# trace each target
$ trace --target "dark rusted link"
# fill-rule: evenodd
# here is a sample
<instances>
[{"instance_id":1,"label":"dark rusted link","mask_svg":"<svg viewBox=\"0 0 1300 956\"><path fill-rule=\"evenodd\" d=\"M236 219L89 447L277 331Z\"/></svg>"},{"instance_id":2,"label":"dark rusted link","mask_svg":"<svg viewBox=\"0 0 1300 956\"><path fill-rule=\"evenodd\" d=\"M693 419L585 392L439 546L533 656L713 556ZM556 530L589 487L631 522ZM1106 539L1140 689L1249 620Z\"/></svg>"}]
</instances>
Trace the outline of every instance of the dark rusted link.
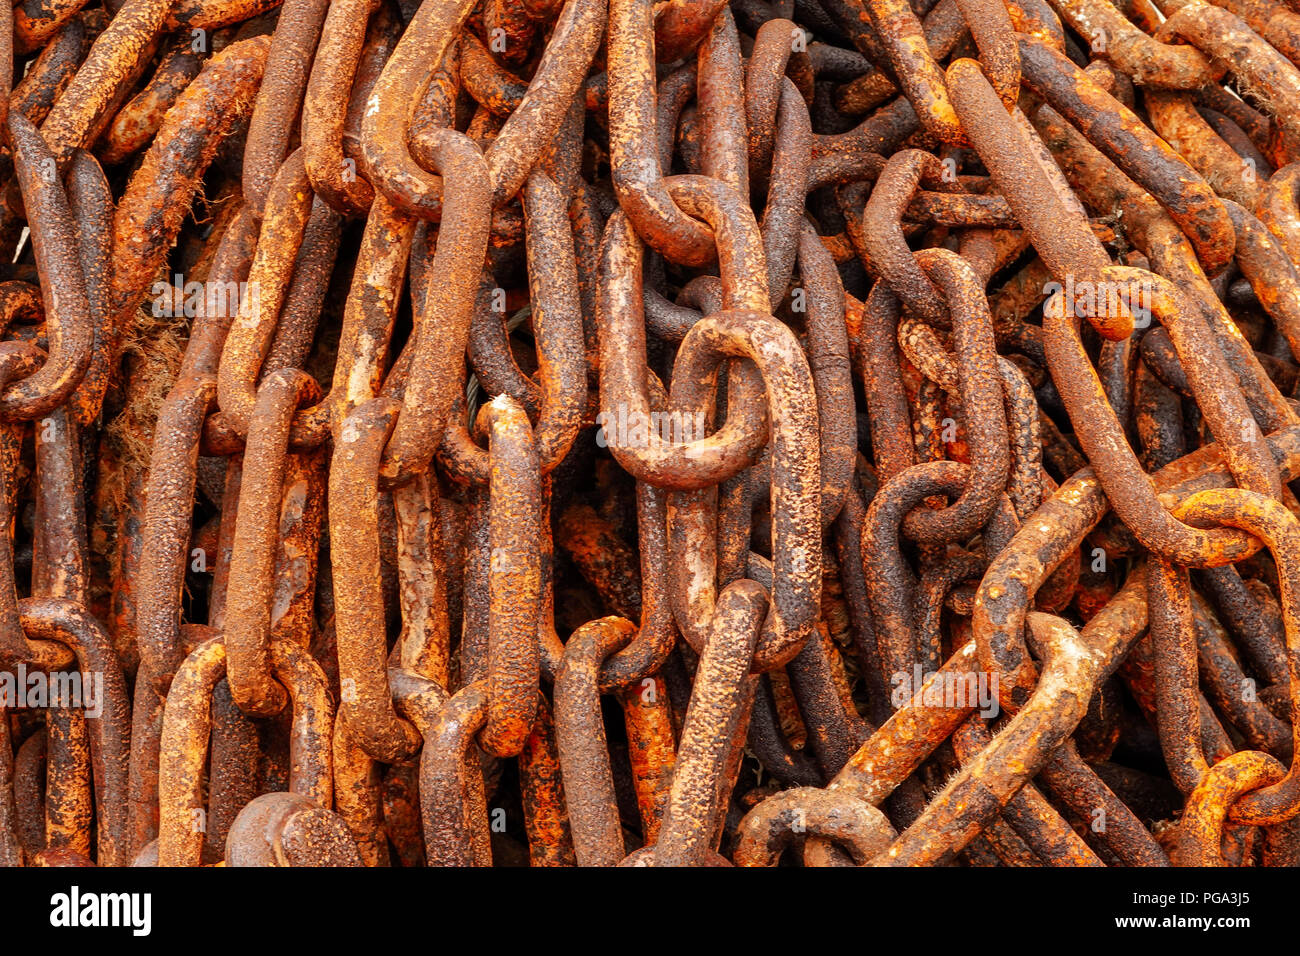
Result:
<instances>
[{"instance_id":1,"label":"dark rusted link","mask_svg":"<svg viewBox=\"0 0 1300 956\"><path fill-rule=\"evenodd\" d=\"M1008 800L1002 817L1041 861L1051 866L1103 866L1102 861L1046 800L1034 784L1028 782ZM953 750L963 766L969 764L992 740L992 734L982 719L973 715L952 735Z\"/></svg>"},{"instance_id":2,"label":"dark rusted link","mask_svg":"<svg viewBox=\"0 0 1300 956\"><path fill-rule=\"evenodd\" d=\"M92 325L91 359L84 376L68 402L73 424L83 428L98 419L120 347L120 338L110 306L113 269L112 256L112 231L113 203L109 184L99 164L86 152L78 150L73 155L67 183L67 194L70 210L76 224L77 246L79 252Z\"/></svg>"},{"instance_id":3,"label":"dark rusted link","mask_svg":"<svg viewBox=\"0 0 1300 956\"><path fill-rule=\"evenodd\" d=\"M98 843L97 858L100 865L121 866L128 862L129 842L127 826L127 770L129 758L130 705L125 679L118 665L110 640L100 625L78 603L50 598L28 598L19 602L22 630L29 638L60 642L73 650L85 682L93 682L98 699L94 703L102 711L87 723L94 777Z\"/></svg>"},{"instance_id":4,"label":"dark rusted link","mask_svg":"<svg viewBox=\"0 0 1300 956\"><path fill-rule=\"evenodd\" d=\"M20 832L21 819L15 797L14 776L16 763L7 713L0 710L0 866L15 867L22 865L23 857L23 842Z\"/></svg>"},{"instance_id":5,"label":"dark rusted link","mask_svg":"<svg viewBox=\"0 0 1300 956\"><path fill-rule=\"evenodd\" d=\"M157 837L159 820L158 796L160 752L164 705L150 681L137 676L132 703L131 752L128 781L129 785L128 823L130 840L129 851L133 858Z\"/></svg>"},{"instance_id":6,"label":"dark rusted link","mask_svg":"<svg viewBox=\"0 0 1300 956\"><path fill-rule=\"evenodd\" d=\"M806 51L811 65L816 75L823 79L849 80L865 73L872 68L871 61L856 51L817 41L809 43ZM813 16L801 11L799 16L811 25Z\"/></svg>"},{"instance_id":7,"label":"dark rusted link","mask_svg":"<svg viewBox=\"0 0 1300 956\"><path fill-rule=\"evenodd\" d=\"M863 227L862 238L870 270L884 281L909 311L923 318L931 325L947 328L950 321L944 301L911 253L902 229L901 214L924 180L931 186L942 186L943 167L934 156L919 150L901 150L889 158L874 186L862 214Z\"/></svg>"},{"instance_id":8,"label":"dark rusted link","mask_svg":"<svg viewBox=\"0 0 1300 956\"><path fill-rule=\"evenodd\" d=\"M781 89L780 109L776 118L777 134L775 153L774 175L770 179L767 200L760 223L768 272L769 298L776 304L785 298L797 253L803 222L808 166L811 154L812 128L806 107L789 81L784 79Z\"/></svg>"},{"instance_id":9,"label":"dark rusted link","mask_svg":"<svg viewBox=\"0 0 1300 956\"><path fill-rule=\"evenodd\" d=\"M1185 454L1187 450L1183 431L1185 423L1182 411L1182 401L1178 394L1166 387L1152 375L1145 363L1139 366L1135 390L1133 416L1140 447L1139 460L1147 471L1155 471Z\"/></svg>"},{"instance_id":10,"label":"dark rusted link","mask_svg":"<svg viewBox=\"0 0 1300 956\"><path fill-rule=\"evenodd\" d=\"M327 12L327 0L285 0L279 12L266 67L250 117L244 153L242 184L243 198L254 218L261 220L270 190L289 149L289 139L295 120L300 112L312 60Z\"/></svg>"},{"instance_id":11,"label":"dark rusted link","mask_svg":"<svg viewBox=\"0 0 1300 956\"><path fill-rule=\"evenodd\" d=\"M611 176L620 207L642 240L671 260L690 266L708 265L716 255L708 229L677 208L664 183L664 168L656 142L656 90L651 23L653 6L650 0L612 0L609 6L609 30L608 34L610 150Z\"/></svg>"},{"instance_id":12,"label":"dark rusted link","mask_svg":"<svg viewBox=\"0 0 1300 956\"><path fill-rule=\"evenodd\" d=\"M607 11L605 4L596 0L566 0L522 103L510 115L485 155L491 178L493 207L498 208L513 198L523 185L539 154L560 128L604 35Z\"/></svg>"},{"instance_id":13,"label":"dark rusted link","mask_svg":"<svg viewBox=\"0 0 1300 956\"><path fill-rule=\"evenodd\" d=\"M710 632L703 647L678 752L677 762L659 836L654 846L654 861L659 867L694 864L716 848L725 800L725 765L736 734L748 720L748 702L753 693L745 689L754 679L750 673L767 599L760 585L743 579L729 586L719 597Z\"/></svg>"},{"instance_id":14,"label":"dark rusted link","mask_svg":"<svg viewBox=\"0 0 1300 956\"><path fill-rule=\"evenodd\" d=\"M310 216L304 229L291 281L286 292L273 338L261 369L262 378L282 369L298 367L308 362L340 245L342 217L323 200L314 197Z\"/></svg>"},{"instance_id":15,"label":"dark rusted link","mask_svg":"<svg viewBox=\"0 0 1300 956\"><path fill-rule=\"evenodd\" d=\"M502 291L489 268L484 268L479 284L469 335L469 357L471 366L481 388L489 395L506 394L520 402L534 419L540 415L541 389L520 366L511 344L510 327L513 323L508 302L503 313L500 298Z\"/></svg>"},{"instance_id":16,"label":"dark rusted link","mask_svg":"<svg viewBox=\"0 0 1300 956\"><path fill-rule=\"evenodd\" d=\"M905 97L900 97L877 111L856 128L845 133L819 136L814 138L814 162L809 174L809 190L833 183L853 181L862 178L864 172L879 168L883 163L883 154L893 152L919 130L919 122L915 111Z\"/></svg>"},{"instance_id":17,"label":"dark rusted link","mask_svg":"<svg viewBox=\"0 0 1300 956\"><path fill-rule=\"evenodd\" d=\"M112 309L116 327L124 327L148 289L179 232L204 175L222 141L251 108L271 44L269 37L257 37L232 44L211 59L168 111L150 147L119 202L114 221L114 264ZM73 85L59 101L59 106L85 93ZM54 144L51 127L56 118L53 113L42 129L42 135ZM113 21L114 29L127 16L128 6ZM77 76L78 81L90 68L90 61ZM79 142L67 148L68 158Z\"/></svg>"},{"instance_id":18,"label":"dark rusted link","mask_svg":"<svg viewBox=\"0 0 1300 956\"><path fill-rule=\"evenodd\" d=\"M1270 712L1265 702L1243 693L1250 685L1236 657L1237 652L1225 630L1199 593L1192 591L1192 602L1199 669L1204 676L1203 682L1205 695L1227 722L1240 733L1251 747L1267 752L1281 760L1289 762L1294 754L1289 727Z\"/></svg>"},{"instance_id":19,"label":"dark rusted link","mask_svg":"<svg viewBox=\"0 0 1300 956\"><path fill-rule=\"evenodd\" d=\"M679 144L679 127L683 112L695 97L697 84L697 67L693 61L670 74L658 84L655 108L658 157L661 169L671 169Z\"/></svg>"},{"instance_id":20,"label":"dark rusted link","mask_svg":"<svg viewBox=\"0 0 1300 956\"><path fill-rule=\"evenodd\" d=\"M1236 78L1271 115L1286 152L1292 154L1300 143L1300 120L1290 106L1300 94L1300 71L1238 17L1224 9L1198 0L1192 0L1169 16L1156 34L1156 39L1166 41L1174 37L1181 37L1209 56L1225 63Z\"/></svg>"},{"instance_id":21,"label":"dark rusted link","mask_svg":"<svg viewBox=\"0 0 1300 956\"><path fill-rule=\"evenodd\" d=\"M1192 398L1193 394L1175 349L1164 329L1156 327L1142 337L1140 347L1141 362L1139 372L1144 368L1149 376L1153 376L1170 391L1183 398Z\"/></svg>"},{"instance_id":22,"label":"dark rusted link","mask_svg":"<svg viewBox=\"0 0 1300 956\"><path fill-rule=\"evenodd\" d=\"M1196 93L1197 103L1206 119L1219 130L1216 114L1228 121L1239 130L1244 138L1242 155L1257 154L1261 162L1258 171L1285 164L1285 158L1278 164L1276 155L1278 143L1273 139L1271 119L1217 84L1207 84ZM1219 132L1238 149L1236 133L1226 134Z\"/></svg>"},{"instance_id":23,"label":"dark rusted link","mask_svg":"<svg viewBox=\"0 0 1300 956\"><path fill-rule=\"evenodd\" d=\"M843 847L858 865L864 865L889 846L898 835L883 813L874 807L839 791L799 788L785 791L760 803L741 821L734 857L737 866L776 866L786 848L799 843L808 835L821 838Z\"/></svg>"},{"instance_id":24,"label":"dark rusted link","mask_svg":"<svg viewBox=\"0 0 1300 956\"><path fill-rule=\"evenodd\" d=\"M1138 28L1108 0L1055 0L1052 7L1078 34L1091 42L1093 52L1122 70L1142 86L1162 89L1195 90L1216 79L1215 70L1206 56L1194 48L1160 42Z\"/></svg>"},{"instance_id":25,"label":"dark rusted link","mask_svg":"<svg viewBox=\"0 0 1300 956\"><path fill-rule=\"evenodd\" d=\"M1121 862L1128 866L1169 866L1170 862L1164 851L1131 808L1113 792L1091 767L1080 757L1073 741L1068 741L1058 749L1036 779L1080 818L1091 823L1097 822L1099 810L1105 825L1099 830L1094 830Z\"/></svg>"},{"instance_id":26,"label":"dark rusted link","mask_svg":"<svg viewBox=\"0 0 1300 956\"><path fill-rule=\"evenodd\" d=\"M15 756L13 770L14 776L13 783L17 836L23 854L30 860L46 849L45 814L42 794L44 773L46 766L47 732L44 728L40 728L27 738L19 748Z\"/></svg>"},{"instance_id":27,"label":"dark rusted link","mask_svg":"<svg viewBox=\"0 0 1300 956\"><path fill-rule=\"evenodd\" d=\"M1032 388L1019 368L1006 359L999 357L998 364L1003 386L1004 404L1009 430L1011 459L1007 489L1007 494L1017 517L1023 520L1039 506L1046 488L1043 478L1041 429L1035 397Z\"/></svg>"},{"instance_id":28,"label":"dark rusted link","mask_svg":"<svg viewBox=\"0 0 1300 956\"><path fill-rule=\"evenodd\" d=\"M204 848L204 858L218 859L224 851L226 837L234 820L245 805L260 793L262 780L259 765L262 759L258 726L233 704L227 682L221 681L214 687L212 703L212 725L209 782L209 816Z\"/></svg>"},{"instance_id":29,"label":"dark rusted link","mask_svg":"<svg viewBox=\"0 0 1300 956\"><path fill-rule=\"evenodd\" d=\"M373 0L345 0L329 4L304 96L301 120L301 139L305 154L305 165L314 192L343 213L363 216L373 201L374 191L363 170L358 168L360 157L349 146L349 122L352 118L350 105L361 94L369 93L366 83L378 78L367 70L377 59L380 70L397 41L392 16L382 4L372 19Z\"/></svg>"},{"instance_id":30,"label":"dark rusted link","mask_svg":"<svg viewBox=\"0 0 1300 956\"><path fill-rule=\"evenodd\" d=\"M996 93L972 60L957 60L948 70L953 102L963 119L963 128L970 137L999 191L1003 194L1051 273L1060 281L1070 275L1095 281L1110 260L1091 229L1084 228L1082 208L1069 192L1057 167L1048 157L1049 170L1040 156L1046 151L1020 113L1013 113L1009 119L1002 119ZM1120 340L1132 333L1132 315L1123 309L1113 313L1088 315L1089 320L1106 339ZM1071 222L1071 228L1060 228L1066 222Z\"/></svg>"},{"instance_id":31,"label":"dark rusted link","mask_svg":"<svg viewBox=\"0 0 1300 956\"><path fill-rule=\"evenodd\" d=\"M1266 311L1290 346L1293 356L1300 355L1300 274L1295 263L1288 257L1280 241L1251 213L1234 202L1225 202L1237 233L1236 259L1244 277L1249 280L1260 306Z\"/></svg>"},{"instance_id":32,"label":"dark rusted link","mask_svg":"<svg viewBox=\"0 0 1300 956\"><path fill-rule=\"evenodd\" d=\"M528 83L498 64L481 41L471 33L464 33L461 38L459 47L462 60L462 75L466 91L483 107L502 119L509 116L522 100L528 88Z\"/></svg>"},{"instance_id":33,"label":"dark rusted link","mask_svg":"<svg viewBox=\"0 0 1300 956\"><path fill-rule=\"evenodd\" d=\"M844 765L861 738L858 734L859 719L855 708L851 710L841 698L834 680L829 636L821 626L787 664L786 671L792 693L807 734L806 747L814 753L819 766L827 778L834 776Z\"/></svg>"},{"instance_id":34,"label":"dark rusted link","mask_svg":"<svg viewBox=\"0 0 1300 956\"><path fill-rule=\"evenodd\" d=\"M420 759L420 784L421 814L424 826L427 861L430 866L490 866L492 861L488 840L488 828L482 774L473 738L486 725L489 702L486 683L476 682L464 686L441 707L423 733L425 743Z\"/></svg>"},{"instance_id":35,"label":"dark rusted link","mask_svg":"<svg viewBox=\"0 0 1300 956\"><path fill-rule=\"evenodd\" d=\"M420 5L390 56L368 99L361 127L361 150L372 185L384 193L395 208L406 214L436 220L441 213L441 179L425 171L413 157L407 144L407 133L431 77L431 65L442 63L474 5L470 0L441 0L437 3Z\"/></svg>"},{"instance_id":36,"label":"dark rusted link","mask_svg":"<svg viewBox=\"0 0 1300 956\"><path fill-rule=\"evenodd\" d=\"M690 437L690 441L665 442L647 394L644 375L645 338L642 285L643 249L626 217L619 212L610 218L602 244L602 273L597 312L601 347L600 378L601 424L610 449L621 465L639 479L664 488L685 489L706 487L726 479L754 462L766 438L766 420L753 398L734 407L729 401L730 414L724 426L707 438L696 437L693 423L683 423L680 409L665 410L680 416L673 422L679 438ZM766 274L747 275L740 264L761 259L761 245L753 218L739 210L740 197L716 181L695 177L675 177L669 181L681 202L689 199L714 220L725 270L738 278L734 286L724 288L731 298L725 307L768 312Z\"/></svg>"},{"instance_id":37,"label":"dark rusted link","mask_svg":"<svg viewBox=\"0 0 1300 956\"><path fill-rule=\"evenodd\" d=\"M957 550L940 562L926 567L915 590L912 611L920 660L927 672L936 671L943 664L941 617L944 605L953 589L964 581L979 580L987 569L987 561L977 555Z\"/></svg>"},{"instance_id":38,"label":"dark rusted link","mask_svg":"<svg viewBox=\"0 0 1300 956\"><path fill-rule=\"evenodd\" d=\"M909 675L921 649L918 643L914 615L914 582L902 552L899 530L906 515L931 496L959 494L970 479L970 467L959 462L933 461L912 466L881 486L869 508L861 529L861 549L874 563L873 573L867 576L866 583L885 682L897 682L897 675Z\"/></svg>"},{"instance_id":39,"label":"dark rusted link","mask_svg":"<svg viewBox=\"0 0 1300 956\"><path fill-rule=\"evenodd\" d=\"M811 754L801 748L795 749L787 738L771 685L773 673L763 675L756 684L746 745L763 766L777 781L788 786L820 786L824 781L824 777Z\"/></svg>"},{"instance_id":40,"label":"dark rusted link","mask_svg":"<svg viewBox=\"0 0 1300 956\"><path fill-rule=\"evenodd\" d=\"M1196 644L1187 571L1157 557L1149 568L1147 578L1150 634L1154 649L1156 712L1161 745L1171 777L1180 790L1188 794L1198 785L1209 767L1201 743Z\"/></svg>"},{"instance_id":41,"label":"dark rusted link","mask_svg":"<svg viewBox=\"0 0 1300 956\"><path fill-rule=\"evenodd\" d=\"M1280 601L1287 635L1287 657L1292 689L1291 715L1293 748L1300 743L1300 661L1300 598L1295 594L1291 573L1300 557L1300 525L1289 511L1275 500L1246 490L1223 489L1199 492L1179 504L1174 513L1178 518L1199 522L1209 522L1242 528L1264 541L1273 553L1279 572ZM1232 809L1232 819L1236 822L1258 825L1272 825L1283 822L1300 812L1300 765L1294 763L1284 778L1239 801ZM1185 642L1191 627L1180 635Z\"/></svg>"},{"instance_id":42,"label":"dark rusted link","mask_svg":"<svg viewBox=\"0 0 1300 956\"><path fill-rule=\"evenodd\" d=\"M241 298L238 315L225 339L217 375L217 399L225 419L241 436L249 433L258 395L258 378L276 332L277 322L290 285L295 263L311 211L313 198L304 166L302 150L297 150L280 168L268 199L263 223L248 280L249 288L256 293Z\"/></svg>"},{"instance_id":43,"label":"dark rusted link","mask_svg":"<svg viewBox=\"0 0 1300 956\"><path fill-rule=\"evenodd\" d=\"M874 286L863 308L861 333L856 351L857 369L863 380L878 478L883 483L916 462L916 454L912 439L911 411L902 379L898 329L902 305L883 281Z\"/></svg>"},{"instance_id":44,"label":"dark rusted link","mask_svg":"<svg viewBox=\"0 0 1300 956\"><path fill-rule=\"evenodd\" d=\"M1231 632L1234 640L1252 667L1267 683L1289 685L1286 662L1285 639L1280 611L1267 588L1262 589L1269 594L1265 603L1259 590L1248 585L1233 566L1197 571L1194 575L1200 588L1211 601L1218 616Z\"/></svg>"},{"instance_id":45,"label":"dark rusted link","mask_svg":"<svg viewBox=\"0 0 1300 956\"><path fill-rule=\"evenodd\" d=\"M805 348L818 399L819 446L821 470L821 515L823 528L829 526L840 512L851 487L856 457L856 413L849 344L844 315L844 289L832 258L809 224L804 223L799 239L798 264L807 300L806 339Z\"/></svg>"},{"instance_id":46,"label":"dark rusted link","mask_svg":"<svg viewBox=\"0 0 1300 956\"><path fill-rule=\"evenodd\" d=\"M955 503L941 510L918 509L904 519L903 530L908 536L924 543L940 543L965 538L986 523L999 496L1005 487L1010 465L1006 416L997 364L992 322L977 276L960 256L938 250L925 250L917 258L928 277L937 282L953 319L954 341L965 425L971 450L970 480Z\"/></svg>"},{"instance_id":47,"label":"dark rusted link","mask_svg":"<svg viewBox=\"0 0 1300 956\"><path fill-rule=\"evenodd\" d=\"M772 611L767 617L755 662L758 672L790 659L810 633L817 617L821 576L820 517L820 466L816 454L816 417L814 388L804 358L788 328L764 315L736 311L718 313L697 323L683 340L675 366L671 405L687 415L700 415L708 402L716 369L725 356L748 357L758 364L764 378L771 419L776 424L771 442L773 537ZM716 562L708 542L715 519L708 490L676 494L669 505L669 534L671 545L699 555L698 562L672 568L674 608L678 626L695 647L702 646L704 637L697 622L709 619L716 590Z\"/></svg>"},{"instance_id":48,"label":"dark rusted link","mask_svg":"<svg viewBox=\"0 0 1300 956\"><path fill-rule=\"evenodd\" d=\"M462 375L463 357L468 339L477 288L487 247L490 207L488 170L479 149L463 135L447 129L431 133L433 154L444 177L443 214L434 256L429 268L439 281L429 284L422 313L423 319L415 333L401 411L385 454L383 476L392 479L426 469L443 437L443 431ZM526 213L536 191L555 187L544 174L537 173L538 185L525 192ZM553 460L547 458L553 467L568 449L566 442ZM564 262L548 262L550 268L563 269ZM542 318L535 314L540 336ZM554 384L549 376L542 376L547 385ZM547 249L553 256L564 250Z\"/></svg>"},{"instance_id":49,"label":"dark rusted link","mask_svg":"<svg viewBox=\"0 0 1300 956\"><path fill-rule=\"evenodd\" d=\"M632 641L636 628L624 618L610 617L588 623L575 632L564 646L564 657L555 680L556 741L565 782L565 800L573 830L575 855L579 866L615 866L626 854L615 795L614 785L599 698L598 675L605 660Z\"/></svg>"},{"instance_id":50,"label":"dark rusted link","mask_svg":"<svg viewBox=\"0 0 1300 956\"><path fill-rule=\"evenodd\" d=\"M1221 203L1209 184L1165 142L1151 132L1137 117L1062 54L1036 41L1021 39L1020 46L1025 81L1136 182L1151 192L1192 241L1206 273L1218 275L1231 259L1234 239L1231 223Z\"/></svg>"},{"instance_id":51,"label":"dark rusted link","mask_svg":"<svg viewBox=\"0 0 1300 956\"><path fill-rule=\"evenodd\" d=\"M1149 90L1143 97L1153 128L1201 174L1213 190L1224 199L1241 203L1253 210L1256 204L1262 172L1258 174L1212 127L1197 110L1191 94Z\"/></svg>"},{"instance_id":52,"label":"dark rusted link","mask_svg":"<svg viewBox=\"0 0 1300 956\"><path fill-rule=\"evenodd\" d=\"M90 363L94 331L73 217L62 185L53 167L53 157L42 135L20 112L9 116L10 139L14 149L15 169L29 219L33 249L42 279L42 292L49 356L41 368L23 380L9 384L0 395L0 415L10 419L30 420L44 415L63 404L82 379Z\"/></svg>"},{"instance_id":53,"label":"dark rusted link","mask_svg":"<svg viewBox=\"0 0 1300 956\"><path fill-rule=\"evenodd\" d=\"M149 81L116 115L104 136L104 144L99 153L101 160L107 164L120 163L145 147L157 132L166 114L186 87L197 77L204 63L205 55L194 50L194 40L185 36L169 47Z\"/></svg>"},{"instance_id":54,"label":"dark rusted link","mask_svg":"<svg viewBox=\"0 0 1300 956\"><path fill-rule=\"evenodd\" d=\"M252 258L257 229L251 216L241 210L227 227L209 273L208 287L195 320L176 382L159 410L148 475L142 541L152 560L142 563L137 588L142 597L136 617L136 639L145 672L163 694L183 656L180 639L181 598L188 555L189 502L193 496L201 430L208 408L215 396L216 372L224 340L238 306L238 288ZM234 521L227 530L233 535Z\"/></svg>"}]
</instances>

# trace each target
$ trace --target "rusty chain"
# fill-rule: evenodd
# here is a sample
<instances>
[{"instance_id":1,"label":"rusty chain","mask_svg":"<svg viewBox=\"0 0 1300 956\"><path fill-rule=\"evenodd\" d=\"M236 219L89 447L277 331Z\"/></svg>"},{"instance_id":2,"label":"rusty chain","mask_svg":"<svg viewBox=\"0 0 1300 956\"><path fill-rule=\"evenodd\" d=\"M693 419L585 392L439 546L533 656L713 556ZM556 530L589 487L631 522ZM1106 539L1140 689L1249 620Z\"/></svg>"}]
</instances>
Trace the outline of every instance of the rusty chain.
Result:
<instances>
[{"instance_id":1,"label":"rusty chain","mask_svg":"<svg viewBox=\"0 0 1300 956\"><path fill-rule=\"evenodd\" d=\"M0 701L0 866L1300 865L1300 15L1298 0L113 0L24 0L0 29L0 183Z\"/></svg>"}]
</instances>

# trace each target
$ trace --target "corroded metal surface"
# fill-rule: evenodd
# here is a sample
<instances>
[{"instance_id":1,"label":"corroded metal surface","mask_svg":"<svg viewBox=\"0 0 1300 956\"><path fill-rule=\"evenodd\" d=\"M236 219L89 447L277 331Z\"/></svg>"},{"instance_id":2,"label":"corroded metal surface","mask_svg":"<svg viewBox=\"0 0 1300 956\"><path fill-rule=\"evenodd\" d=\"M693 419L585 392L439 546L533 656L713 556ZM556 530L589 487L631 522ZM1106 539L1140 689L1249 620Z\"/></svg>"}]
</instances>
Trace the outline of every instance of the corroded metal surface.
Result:
<instances>
[{"instance_id":1,"label":"corroded metal surface","mask_svg":"<svg viewBox=\"0 0 1300 956\"><path fill-rule=\"evenodd\" d=\"M1 27L0 127L0 866L497 866L1300 865L1300 787L1300 14L1274 0L782 0L105 0L23 0Z\"/></svg>"}]
</instances>

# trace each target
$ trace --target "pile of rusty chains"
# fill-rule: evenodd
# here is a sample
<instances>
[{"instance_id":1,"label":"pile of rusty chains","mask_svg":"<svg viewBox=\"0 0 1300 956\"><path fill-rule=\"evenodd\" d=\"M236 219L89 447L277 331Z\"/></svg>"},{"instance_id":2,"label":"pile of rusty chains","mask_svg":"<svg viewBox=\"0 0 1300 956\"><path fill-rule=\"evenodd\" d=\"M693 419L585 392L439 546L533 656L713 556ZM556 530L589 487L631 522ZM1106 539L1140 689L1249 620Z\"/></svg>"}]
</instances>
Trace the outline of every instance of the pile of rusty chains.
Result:
<instances>
[{"instance_id":1,"label":"pile of rusty chains","mask_svg":"<svg viewBox=\"0 0 1300 956\"><path fill-rule=\"evenodd\" d=\"M1291 398L1300 370L1300 2L1260 0L883 0L219 0L24 0L0 28L0 76L22 78L0 98L0 243L10 264L0 296L0 606L0 864L713 865L717 864L1294 865L1300 860L1300 502L1300 423Z\"/></svg>"}]
</instances>

